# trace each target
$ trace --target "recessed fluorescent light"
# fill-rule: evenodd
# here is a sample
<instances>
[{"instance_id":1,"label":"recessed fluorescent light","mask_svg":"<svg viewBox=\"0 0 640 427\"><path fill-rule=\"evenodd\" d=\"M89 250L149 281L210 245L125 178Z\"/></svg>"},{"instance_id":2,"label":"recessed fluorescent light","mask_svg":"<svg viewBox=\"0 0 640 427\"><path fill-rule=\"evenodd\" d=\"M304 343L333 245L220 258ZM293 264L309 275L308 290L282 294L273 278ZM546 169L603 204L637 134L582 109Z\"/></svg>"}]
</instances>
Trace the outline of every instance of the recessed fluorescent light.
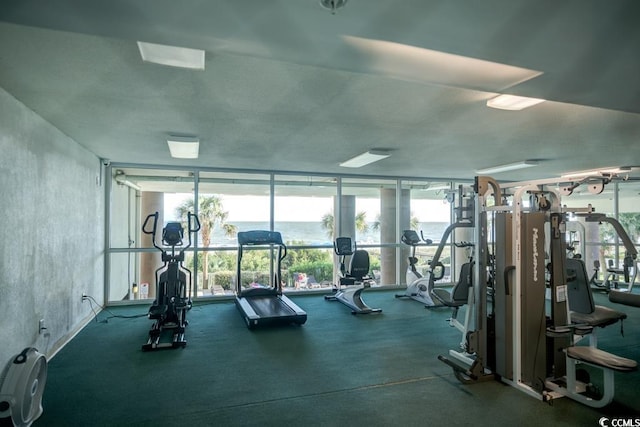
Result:
<instances>
[{"instance_id":1,"label":"recessed fluorescent light","mask_svg":"<svg viewBox=\"0 0 640 427\"><path fill-rule=\"evenodd\" d=\"M204 70L205 66L205 50L187 48L143 42L137 42L143 61L164 65L189 69Z\"/></svg>"},{"instance_id":2,"label":"recessed fluorescent light","mask_svg":"<svg viewBox=\"0 0 640 427\"><path fill-rule=\"evenodd\" d=\"M488 100L486 105L489 107L498 109L507 110L521 110L538 104L545 101L544 99L531 98L511 95L503 94Z\"/></svg>"},{"instance_id":3,"label":"recessed fluorescent light","mask_svg":"<svg viewBox=\"0 0 640 427\"><path fill-rule=\"evenodd\" d=\"M170 151L172 157L176 158L189 159L193 159L198 158L199 150L199 139L192 137L186 137L170 136L167 141Z\"/></svg>"},{"instance_id":4,"label":"recessed fluorescent light","mask_svg":"<svg viewBox=\"0 0 640 427\"><path fill-rule=\"evenodd\" d=\"M492 174L521 169L530 167L537 166L538 162L536 161L532 161L526 160L528 161L524 161L508 164L476 170L476 173L481 174Z\"/></svg>"},{"instance_id":5,"label":"recessed fluorescent light","mask_svg":"<svg viewBox=\"0 0 640 427\"><path fill-rule=\"evenodd\" d=\"M369 151L355 157L339 164L342 167L358 168L371 163L381 160L390 156L389 152L382 150L369 150Z\"/></svg>"}]
</instances>

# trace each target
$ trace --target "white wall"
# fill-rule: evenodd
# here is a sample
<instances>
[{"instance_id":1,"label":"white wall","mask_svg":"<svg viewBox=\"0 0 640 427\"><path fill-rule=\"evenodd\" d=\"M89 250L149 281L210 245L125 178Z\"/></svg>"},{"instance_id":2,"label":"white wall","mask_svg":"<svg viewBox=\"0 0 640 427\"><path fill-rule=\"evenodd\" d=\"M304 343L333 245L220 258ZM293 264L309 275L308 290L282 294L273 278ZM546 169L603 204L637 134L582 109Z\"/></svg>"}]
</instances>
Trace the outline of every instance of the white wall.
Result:
<instances>
[{"instance_id":1,"label":"white wall","mask_svg":"<svg viewBox=\"0 0 640 427\"><path fill-rule=\"evenodd\" d=\"M33 112L5 91L0 88L0 353L0 369L14 354L31 345L50 356L91 318L91 308L88 302L82 302L82 292L87 293L103 303L104 251L104 188L100 180L101 166L98 158ZM48 335L38 333L38 319L44 319Z\"/></svg>"}]
</instances>

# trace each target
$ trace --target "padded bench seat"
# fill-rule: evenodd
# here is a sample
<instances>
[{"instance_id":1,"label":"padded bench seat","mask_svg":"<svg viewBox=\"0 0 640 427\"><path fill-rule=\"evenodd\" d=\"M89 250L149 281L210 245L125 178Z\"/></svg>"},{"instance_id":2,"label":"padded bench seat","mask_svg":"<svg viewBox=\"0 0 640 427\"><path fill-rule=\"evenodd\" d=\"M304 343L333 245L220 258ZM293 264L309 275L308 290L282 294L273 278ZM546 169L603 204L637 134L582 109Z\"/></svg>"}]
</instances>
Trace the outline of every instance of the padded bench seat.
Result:
<instances>
[{"instance_id":1,"label":"padded bench seat","mask_svg":"<svg viewBox=\"0 0 640 427\"><path fill-rule=\"evenodd\" d=\"M576 346L565 349L567 356L573 359L584 362L604 368L622 372L627 372L637 370L637 362L633 360L618 356L593 347Z\"/></svg>"},{"instance_id":2,"label":"padded bench seat","mask_svg":"<svg viewBox=\"0 0 640 427\"><path fill-rule=\"evenodd\" d=\"M605 327L627 318L626 313L620 312L604 306L597 305L593 307L593 311L589 313L582 313L575 311L571 311L571 319L573 323L584 324L595 327Z\"/></svg>"}]
</instances>

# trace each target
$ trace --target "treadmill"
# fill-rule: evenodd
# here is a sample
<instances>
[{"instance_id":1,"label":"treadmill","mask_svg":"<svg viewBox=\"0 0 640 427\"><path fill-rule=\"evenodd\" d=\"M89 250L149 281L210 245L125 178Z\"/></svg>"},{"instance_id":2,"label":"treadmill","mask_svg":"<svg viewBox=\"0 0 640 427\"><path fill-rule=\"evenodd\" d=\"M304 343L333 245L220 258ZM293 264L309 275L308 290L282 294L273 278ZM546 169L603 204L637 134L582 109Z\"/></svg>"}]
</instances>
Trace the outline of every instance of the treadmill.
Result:
<instances>
[{"instance_id":1,"label":"treadmill","mask_svg":"<svg viewBox=\"0 0 640 427\"><path fill-rule=\"evenodd\" d=\"M283 244L281 234L274 231L254 230L255 231L237 232L238 244L236 305L250 330L260 326L291 324L303 325L307 319L307 313L282 293L281 262L286 256L286 246ZM268 285L260 285L256 284L252 287L246 288L242 287L241 269L243 249L249 246L268 247L271 252L273 261L273 250L277 247L275 278L275 283Z\"/></svg>"}]
</instances>

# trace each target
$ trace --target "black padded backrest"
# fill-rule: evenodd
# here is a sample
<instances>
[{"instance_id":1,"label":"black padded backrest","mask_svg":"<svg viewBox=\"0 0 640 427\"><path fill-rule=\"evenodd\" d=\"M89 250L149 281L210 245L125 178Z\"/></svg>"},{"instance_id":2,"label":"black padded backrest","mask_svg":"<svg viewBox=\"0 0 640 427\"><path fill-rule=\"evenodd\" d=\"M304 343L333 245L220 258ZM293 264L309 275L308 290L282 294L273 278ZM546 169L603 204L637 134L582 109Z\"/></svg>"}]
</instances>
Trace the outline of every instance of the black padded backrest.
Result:
<instances>
[{"instance_id":1,"label":"black padded backrest","mask_svg":"<svg viewBox=\"0 0 640 427\"><path fill-rule=\"evenodd\" d=\"M350 262L349 275L357 280L361 280L368 275L370 266L369 261L369 255L367 251L359 249L354 252L351 258Z\"/></svg>"},{"instance_id":2,"label":"black padded backrest","mask_svg":"<svg viewBox=\"0 0 640 427\"><path fill-rule=\"evenodd\" d=\"M458 281L454 287L451 292L451 298L453 302L467 302L468 300L469 289L472 285L473 263L468 262L461 265L460 273Z\"/></svg>"},{"instance_id":3,"label":"black padded backrest","mask_svg":"<svg viewBox=\"0 0 640 427\"><path fill-rule=\"evenodd\" d=\"M584 314L592 314L595 310L595 306L584 262L582 259L571 258L566 260L567 285L568 291L569 306L570 310L576 312Z\"/></svg>"}]
</instances>

